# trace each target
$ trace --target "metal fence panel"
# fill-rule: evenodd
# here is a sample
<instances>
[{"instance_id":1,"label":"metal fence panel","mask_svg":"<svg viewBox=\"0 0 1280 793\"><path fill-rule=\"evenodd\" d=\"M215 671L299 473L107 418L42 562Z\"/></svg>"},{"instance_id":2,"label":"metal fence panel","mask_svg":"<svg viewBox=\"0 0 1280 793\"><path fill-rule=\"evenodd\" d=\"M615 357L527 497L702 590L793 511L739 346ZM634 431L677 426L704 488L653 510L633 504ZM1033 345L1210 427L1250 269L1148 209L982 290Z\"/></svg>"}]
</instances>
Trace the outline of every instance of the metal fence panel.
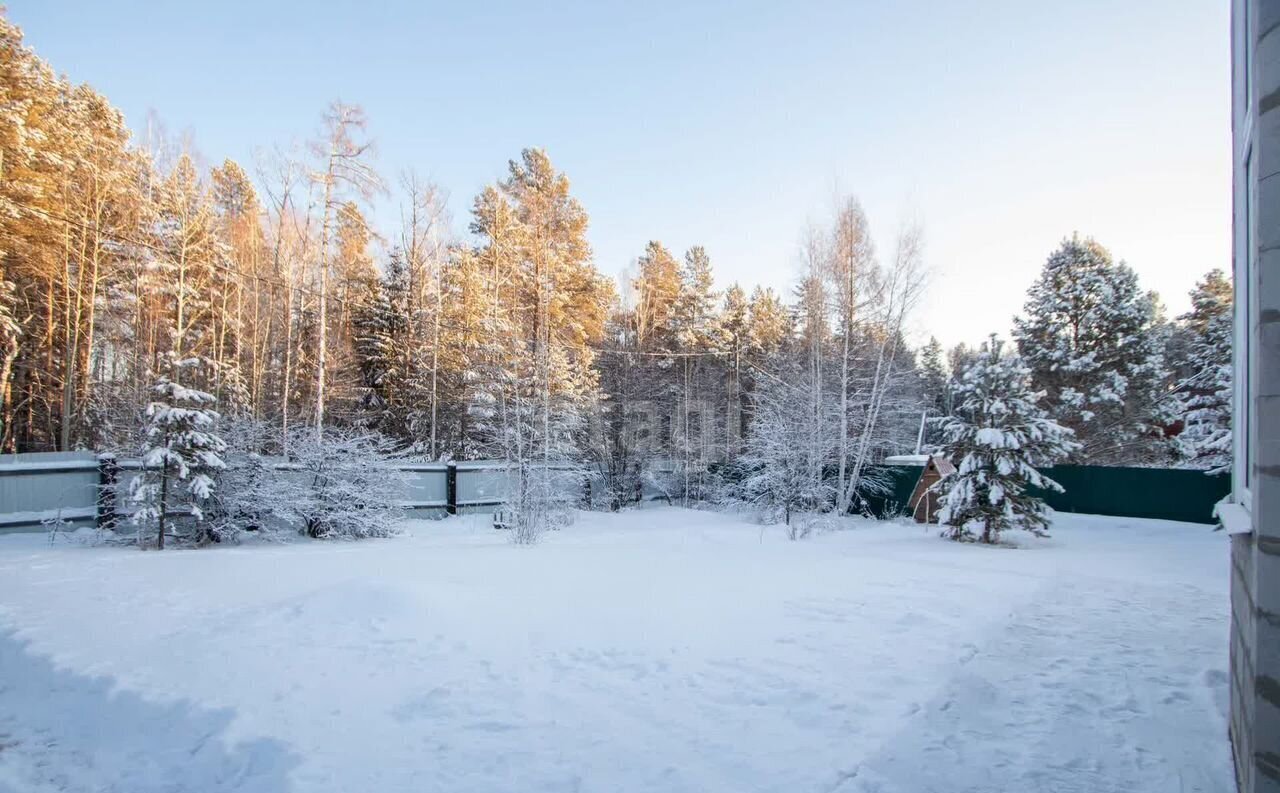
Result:
<instances>
[{"instance_id":1,"label":"metal fence panel","mask_svg":"<svg viewBox=\"0 0 1280 793\"><path fill-rule=\"evenodd\" d=\"M1150 518L1209 524L1214 523L1213 508L1230 491L1230 476L1226 474L1210 475L1201 470L1186 469L1072 465L1061 465L1044 469L1043 473L1063 486L1064 493L1034 491L1052 508L1058 511L1124 517ZM874 513L904 513L913 488L922 470L919 466L878 466L891 480L891 493L868 500Z\"/></svg>"},{"instance_id":2,"label":"metal fence panel","mask_svg":"<svg viewBox=\"0 0 1280 793\"><path fill-rule=\"evenodd\" d=\"M456 504L459 510L476 511L477 508L498 506L505 499L506 495L514 486L516 473L502 461L472 461L456 463L457 487Z\"/></svg>"},{"instance_id":3,"label":"metal fence panel","mask_svg":"<svg viewBox=\"0 0 1280 793\"><path fill-rule=\"evenodd\" d=\"M436 507L443 508L448 505L447 489L448 467L442 465L434 468L417 468L403 469L405 481L405 490L402 497L403 505L410 508Z\"/></svg>"},{"instance_id":4,"label":"metal fence panel","mask_svg":"<svg viewBox=\"0 0 1280 793\"><path fill-rule=\"evenodd\" d=\"M58 517L67 522L90 526L95 518L99 479L97 456L88 452L53 452L49 453L30 453L0 456L0 532L42 530L44 519Z\"/></svg>"},{"instance_id":5,"label":"metal fence panel","mask_svg":"<svg viewBox=\"0 0 1280 793\"><path fill-rule=\"evenodd\" d=\"M1063 465L1046 469L1042 472L1064 487L1065 492L1042 494L1049 506L1060 511L1127 517L1152 518L1200 523L1214 523L1213 507L1229 493L1231 477L1227 474L1210 475L1201 470L1181 469Z\"/></svg>"},{"instance_id":6,"label":"metal fence panel","mask_svg":"<svg viewBox=\"0 0 1280 793\"><path fill-rule=\"evenodd\" d=\"M1063 493L1038 493L1054 510L1126 517L1153 518L1213 524L1213 507L1229 491L1229 475L1208 475L1198 470L1063 465L1044 470L1066 489ZM40 453L0 456L0 531L41 531L43 520L59 516L70 524L93 525L100 482L99 461L91 452L66 453ZM406 481L401 503L412 517L443 517L452 507L461 512L488 511L501 504L514 482L514 471L502 461L469 461L454 463L401 464ZM866 498L866 508L878 516L903 515L921 469L916 466L880 465L868 472L885 480L887 492ZM123 518L133 511L127 497L130 480L138 474L138 461L121 460L115 492L115 512ZM576 496L585 496L585 484L579 476L566 476L562 486ZM647 498L660 497L651 485L644 488ZM450 494L450 475L456 477L456 492ZM277 470L275 476L290 477L290 470Z\"/></svg>"}]
</instances>

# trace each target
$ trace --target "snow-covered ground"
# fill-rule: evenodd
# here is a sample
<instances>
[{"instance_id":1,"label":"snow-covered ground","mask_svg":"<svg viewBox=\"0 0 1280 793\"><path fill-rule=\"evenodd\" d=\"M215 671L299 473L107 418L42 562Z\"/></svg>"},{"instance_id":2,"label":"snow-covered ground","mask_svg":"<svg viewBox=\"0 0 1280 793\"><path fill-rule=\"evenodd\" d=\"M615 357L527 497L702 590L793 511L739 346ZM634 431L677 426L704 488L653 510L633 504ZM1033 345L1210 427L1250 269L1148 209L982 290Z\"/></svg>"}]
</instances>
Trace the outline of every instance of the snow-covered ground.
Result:
<instances>
[{"instance_id":1,"label":"snow-covered ground","mask_svg":"<svg viewBox=\"0 0 1280 793\"><path fill-rule=\"evenodd\" d=\"M534 547L514 547L477 517L414 523L409 537L345 544L319 543L157 552L50 544L42 535L0 537L0 791L512 791L787 791L1125 791L1230 791L1232 787L1226 739L1227 544L1207 527L1164 522L1060 515L1052 539L1018 550L956 545L912 525L849 521L849 528L796 543L729 516L667 508L588 517Z\"/></svg>"}]
</instances>

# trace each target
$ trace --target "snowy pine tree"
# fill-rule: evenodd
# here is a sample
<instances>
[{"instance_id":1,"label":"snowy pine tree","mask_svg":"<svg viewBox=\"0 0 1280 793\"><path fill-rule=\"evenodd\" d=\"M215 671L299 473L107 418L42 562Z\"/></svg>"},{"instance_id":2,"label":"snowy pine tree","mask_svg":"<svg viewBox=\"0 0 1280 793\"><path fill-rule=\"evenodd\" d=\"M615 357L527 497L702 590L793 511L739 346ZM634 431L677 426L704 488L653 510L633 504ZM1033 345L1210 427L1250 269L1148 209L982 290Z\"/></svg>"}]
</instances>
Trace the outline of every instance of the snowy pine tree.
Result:
<instances>
[{"instance_id":1,"label":"snowy pine tree","mask_svg":"<svg viewBox=\"0 0 1280 793\"><path fill-rule=\"evenodd\" d=\"M941 500L940 521L949 527L946 533L951 539L995 544L1004 530L1021 528L1043 537L1049 525L1044 501L1027 493L1028 487L1061 491L1061 487L1035 468L1052 464L1078 449L1071 430L1056 423L1036 404L1043 394L1032 390L1030 369L1017 357L1001 355L1003 343L993 336L958 383L956 413L944 424L944 454L957 466L957 472L939 481Z\"/></svg>"},{"instance_id":2,"label":"snowy pine tree","mask_svg":"<svg viewBox=\"0 0 1280 793\"><path fill-rule=\"evenodd\" d=\"M925 408L933 416L944 416L950 413L949 376L944 361L943 349L936 337L930 337L929 342L920 349L919 366Z\"/></svg>"},{"instance_id":3,"label":"snowy pine tree","mask_svg":"<svg viewBox=\"0 0 1280 793\"><path fill-rule=\"evenodd\" d=\"M1047 259L1039 279L1032 285L1024 308L1026 316L1015 319L1014 335L1020 354L1032 370L1034 386L1046 392L1046 408L1054 419L1074 430L1081 445L1077 458L1088 463L1119 465L1152 462L1165 447L1162 428L1172 420L1167 393L1168 374L1162 356L1162 335L1154 332L1159 319L1155 297L1140 290L1135 272L1123 262L1115 263L1108 251L1094 240L1071 237Z\"/></svg>"},{"instance_id":4,"label":"snowy pine tree","mask_svg":"<svg viewBox=\"0 0 1280 793\"><path fill-rule=\"evenodd\" d=\"M156 525L156 547L163 550L166 536L174 527L174 516L190 515L198 528L192 538L199 543L213 539L206 526L202 506L210 497L214 488L214 473L225 466L221 457L226 445L213 431L219 414L209 407L216 400L211 394L186 387L167 377L160 377L153 389L153 400L146 409L145 447L141 459L143 469L131 483L131 498L139 507L134 516L142 542L142 528L153 521ZM195 358L174 363L175 375L196 365Z\"/></svg>"},{"instance_id":5,"label":"snowy pine tree","mask_svg":"<svg viewBox=\"0 0 1280 793\"><path fill-rule=\"evenodd\" d=\"M1180 318L1191 337L1188 354L1190 374L1180 385L1177 396L1178 408L1184 427L1177 439L1179 451L1190 464L1216 473L1230 470L1232 453L1232 391L1233 299L1231 282L1221 270L1214 269L1192 290L1192 311Z\"/></svg>"},{"instance_id":6,"label":"snowy pine tree","mask_svg":"<svg viewBox=\"0 0 1280 793\"><path fill-rule=\"evenodd\" d=\"M361 394L357 402L357 421L362 426L381 431L401 429L404 422L393 401L403 381L401 346L408 323L399 303L392 300L401 283L403 268L399 252L392 251L386 285L376 279L367 284L365 293L352 310L353 347L360 376Z\"/></svg>"}]
</instances>

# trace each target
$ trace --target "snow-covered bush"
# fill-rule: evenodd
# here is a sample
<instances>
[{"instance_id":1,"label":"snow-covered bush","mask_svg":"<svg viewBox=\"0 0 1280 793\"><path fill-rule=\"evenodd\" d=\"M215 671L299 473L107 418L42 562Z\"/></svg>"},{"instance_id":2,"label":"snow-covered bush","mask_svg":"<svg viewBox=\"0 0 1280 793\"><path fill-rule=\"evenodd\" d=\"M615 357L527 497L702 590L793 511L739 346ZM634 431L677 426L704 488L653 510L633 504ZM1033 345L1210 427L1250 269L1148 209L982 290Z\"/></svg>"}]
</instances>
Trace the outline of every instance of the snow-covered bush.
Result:
<instances>
[{"instance_id":1,"label":"snow-covered bush","mask_svg":"<svg viewBox=\"0 0 1280 793\"><path fill-rule=\"evenodd\" d=\"M585 400L568 382L551 383L552 372L573 368L562 358L564 350L551 350L542 342L532 345L526 357L508 369L497 371L497 411L482 419L485 425L483 451L488 456L508 462L510 480L503 506L511 530L511 540L518 544L534 544L544 531L558 529L571 522L576 507L583 501L587 473L578 442L587 432Z\"/></svg>"},{"instance_id":2,"label":"snow-covered bush","mask_svg":"<svg viewBox=\"0 0 1280 793\"><path fill-rule=\"evenodd\" d=\"M1052 421L1036 403L1044 394L1031 390L1031 372L1018 356L1001 356L1002 343L993 336L958 383L956 414L944 424L944 452L958 470L935 485L941 493L940 521L949 527L945 534L955 540L997 543L1003 530L1020 528L1044 537L1048 526L1048 511L1042 500L1027 493L1029 486L1062 492L1061 486L1039 472L1035 466L1051 465L1078 449L1071 430Z\"/></svg>"},{"instance_id":3,"label":"snow-covered bush","mask_svg":"<svg viewBox=\"0 0 1280 793\"><path fill-rule=\"evenodd\" d=\"M218 541L238 539L243 532L257 532L261 537L274 535L288 529L288 515L280 501L281 473L277 468L278 460L270 456L279 450L279 434L276 428L260 420L242 417L222 420L219 424L219 433L225 442L224 465L217 473L214 495L207 511L210 535Z\"/></svg>"},{"instance_id":4,"label":"snow-covered bush","mask_svg":"<svg viewBox=\"0 0 1280 793\"><path fill-rule=\"evenodd\" d=\"M131 498L138 507L133 519L138 528L139 544L145 540L144 532L150 524L155 523L156 548L163 548L167 533L202 544L212 539L202 507L214 492L214 474L225 466L221 457L226 445L214 431L218 413L210 408L216 398L205 392L185 387L163 375L152 389L153 399L146 409L145 448L141 458L142 470L131 483ZM177 534L178 518L189 517L194 529L184 537ZM194 359L176 362L173 367L175 377L199 363Z\"/></svg>"},{"instance_id":5,"label":"snow-covered bush","mask_svg":"<svg viewBox=\"0 0 1280 793\"><path fill-rule=\"evenodd\" d=\"M579 501L585 470L566 462L556 465L535 464L513 465L511 489L503 507L509 519L513 542L520 544L535 544L544 531L560 529L572 523L575 507Z\"/></svg>"},{"instance_id":6,"label":"snow-covered bush","mask_svg":"<svg viewBox=\"0 0 1280 793\"><path fill-rule=\"evenodd\" d=\"M761 383L754 397L755 408L742 465L747 472L741 486L742 498L761 509L765 518L775 515L791 527L793 514L803 511L818 511L830 507L834 496L833 483L827 478L825 468L832 455L832 424L820 399L814 399L813 391L778 380L766 380ZM788 530L793 539L807 535L802 526Z\"/></svg>"},{"instance_id":7,"label":"snow-covered bush","mask_svg":"<svg viewBox=\"0 0 1280 793\"><path fill-rule=\"evenodd\" d=\"M294 520L302 533L314 538L354 539L391 536L398 533L404 512L398 502L405 487L404 475L394 463L394 443L378 433L343 428L325 428L321 436L312 428L299 428L290 436L288 462L278 478L278 512Z\"/></svg>"}]
</instances>

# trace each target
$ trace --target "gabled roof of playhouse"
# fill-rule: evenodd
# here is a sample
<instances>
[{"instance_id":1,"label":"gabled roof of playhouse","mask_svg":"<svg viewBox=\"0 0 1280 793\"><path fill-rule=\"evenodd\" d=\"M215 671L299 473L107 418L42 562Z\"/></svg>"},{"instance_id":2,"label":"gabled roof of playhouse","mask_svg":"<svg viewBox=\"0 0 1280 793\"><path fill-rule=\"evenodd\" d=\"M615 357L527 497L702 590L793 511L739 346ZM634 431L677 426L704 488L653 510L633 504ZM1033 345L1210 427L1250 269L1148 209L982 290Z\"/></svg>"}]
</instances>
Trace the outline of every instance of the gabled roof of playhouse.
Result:
<instances>
[{"instance_id":1,"label":"gabled roof of playhouse","mask_svg":"<svg viewBox=\"0 0 1280 793\"><path fill-rule=\"evenodd\" d=\"M932 462L939 474L943 477L950 475L956 472L956 468L952 462L946 457L941 455L937 455L932 458Z\"/></svg>"}]
</instances>

